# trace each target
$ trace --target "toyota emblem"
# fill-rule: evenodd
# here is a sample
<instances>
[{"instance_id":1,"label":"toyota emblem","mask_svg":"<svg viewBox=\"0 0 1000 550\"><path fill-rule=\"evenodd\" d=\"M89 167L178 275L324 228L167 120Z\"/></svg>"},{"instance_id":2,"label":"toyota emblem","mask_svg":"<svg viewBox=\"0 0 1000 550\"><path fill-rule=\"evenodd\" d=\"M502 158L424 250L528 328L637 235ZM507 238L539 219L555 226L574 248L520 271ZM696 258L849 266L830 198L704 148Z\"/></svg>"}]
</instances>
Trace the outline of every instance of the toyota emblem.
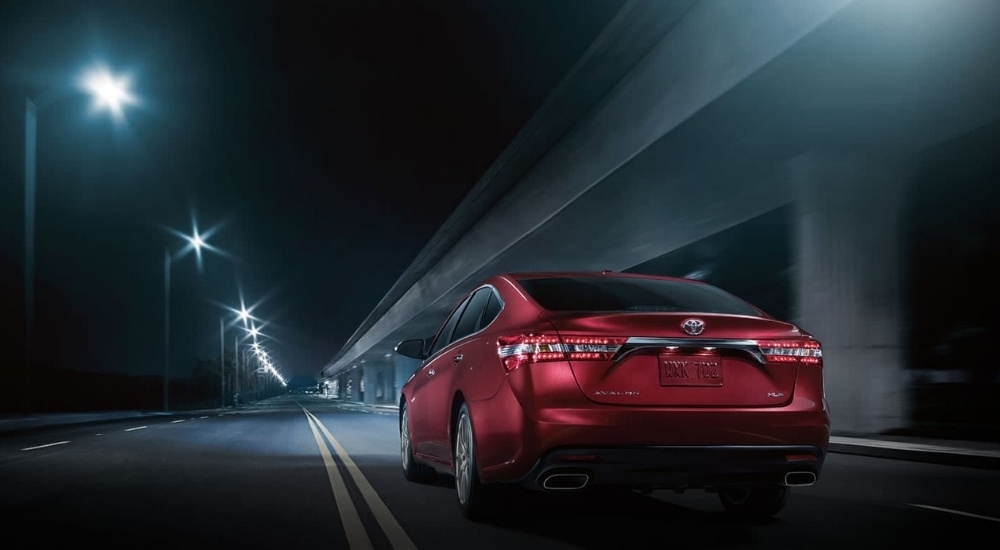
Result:
<instances>
[{"instance_id":1,"label":"toyota emblem","mask_svg":"<svg viewBox=\"0 0 1000 550\"><path fill-rule=\"evenodd\" d=\"M683 321L681 325L682 330L689 335L696 336L702 334L705 329L705 323L701 319L691 318Z\"/></svg>"}]
</instances>

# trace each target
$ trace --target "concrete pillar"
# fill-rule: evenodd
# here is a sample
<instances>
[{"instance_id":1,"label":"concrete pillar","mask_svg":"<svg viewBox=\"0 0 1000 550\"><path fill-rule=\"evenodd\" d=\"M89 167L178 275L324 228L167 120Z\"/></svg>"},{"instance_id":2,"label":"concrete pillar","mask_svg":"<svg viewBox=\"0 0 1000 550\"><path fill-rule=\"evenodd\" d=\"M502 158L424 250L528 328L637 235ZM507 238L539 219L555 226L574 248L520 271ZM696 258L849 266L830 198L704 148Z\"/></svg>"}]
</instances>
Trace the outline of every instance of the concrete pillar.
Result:
<instances>
[{"instance_id":1,"label":"concrete pillar","mask_svg":"<svg viewBox=\"0 0 1000 550\"><path fill-rule=\"evenodd\" d=\"M361 402L361 391L362 367L357 367L350 370L348 374L350 387L349 400L355 402Z\"/></svg>"},{"instance_id":2,"label":"concrete pillar","mask_svg":"<svg viewBox=\"0 0 1000 550\"><path fill-rule=\"evenodd\" d=\"M419 360L410 358L397 354L393 354L392 360L393 368L393 375L395 382L395 399L394 403L398 403L403 386L423 363Z\"/></svg>"},{"instance_id":3,"label":"concrete pillar","mask_svg":"<svg viewBox=\"0 0 1000 550\"><path fill-rule=\"evenodd\" d=\"M378 398L378 402L383 403L389 403L394 402L395 398L393 391L394 381L392 363L387 360L379 363L380 382L381 390Z\"/></svg>"},{"instance_id":4,"label":"concrete pillar","mask_svg":"<svg viewBox=\"0 0 1000 550\"><path fill-rule=\"evenodd\" d=\"M362 397L363 402L367 404L372 404L376 402L377 393L378 373L379 368L377 364L367 364L362 367L359 367L364 385L364 393Z\"/></svg>"},{"instance_id":5,"label":"concrete pillar","mask_svg":"<svg viewBox=\"0 0 1000 550\"><path fill-rule=\"evenodd\" d=\"M366 392L364 397L365 403L376 403L379 399L379 374L381 371L381 364L369 361L366 365L365 370L365 386Z\"/></svg>"},{"instance_id":6,"label":"concrete pillar","mask_svg":"<svg viewBox=\"0 0 1000 550\"><path fill-rule=\"evenodd\" d=\"M370 390L370 386L366 379L366 367L359 365L355 372L355 381L354 385L356 389L356 395L354 400L360 402L364 402L365 396Z\"/></svg>"},{"instance_id":7,"label":"concrete pillar","mask_svg":"<svg viewBox=\"0 0 1000 550\"><path fill-rule=\"evenodd\" d=\"M877 434L907 425L909 393L905 374L904 327L905 322L902 227L903 195L907 174L897 161L846 153L808 153L786 162L784 173L795 201L793 241L795 271L794 322L822 341L826 390L834 433Z\"/></svg>"}]
</instances>

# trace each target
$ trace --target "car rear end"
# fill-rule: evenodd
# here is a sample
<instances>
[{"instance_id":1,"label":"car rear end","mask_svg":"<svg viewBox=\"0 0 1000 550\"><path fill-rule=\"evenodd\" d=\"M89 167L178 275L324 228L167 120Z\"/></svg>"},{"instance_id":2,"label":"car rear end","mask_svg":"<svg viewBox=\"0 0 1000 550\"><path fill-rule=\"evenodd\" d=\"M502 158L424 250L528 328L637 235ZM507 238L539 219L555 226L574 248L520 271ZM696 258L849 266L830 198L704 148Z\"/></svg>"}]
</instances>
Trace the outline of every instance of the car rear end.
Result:
<instances>
[{"instance_id":1,"label":"car rear end","mask_svg":"<svg viewBox=\"0 0 1000 550\"><path fill-rule=\"evenodd\" d=\"M759 484L808 485L818 478L829 439L829 417L823 396L822 345L801 328L770 318L744 302L712 286L692 281L634 276L571 276L534 277L518 280L526 298L537 303L540 313L535 325L497 336L497 357L506 371L506 383L492 399L496 410L518 410L523 414L484 419L484 428L497 443L482 475L488 481L515 480L534 489L569 490L595 485L685 489Z\"/></svg>"}]
</instances>

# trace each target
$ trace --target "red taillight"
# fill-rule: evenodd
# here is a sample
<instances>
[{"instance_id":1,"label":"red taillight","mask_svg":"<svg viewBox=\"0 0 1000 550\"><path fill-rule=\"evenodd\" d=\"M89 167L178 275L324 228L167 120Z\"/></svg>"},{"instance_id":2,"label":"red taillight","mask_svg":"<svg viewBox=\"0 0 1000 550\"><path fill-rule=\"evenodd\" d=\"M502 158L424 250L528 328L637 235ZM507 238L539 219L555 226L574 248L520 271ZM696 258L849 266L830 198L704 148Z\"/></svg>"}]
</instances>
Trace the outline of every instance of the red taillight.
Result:
<instances>
[{"instance_id":1,"label":"red taillight","mask_svg":"<svg viewBox=\"0 0 1000 550\"><path fill-rule=\"evenodd\" d=\"M758 346L768 362L783 363L822 364L822 352L820 343L815 340L784 340L782 341L758 341Z\"/></svg>"},{"instance_id":2,"label":"red taillight","mask_svg":"<svg viewBox=\"0 0 1000 550\"><path fill-rule=\"evenodd\" d=\"M523 334L512 336L502 336L497 339L498 354L507 370L511 371L525 364L549 361L578 360L610 360L627 339L619 337L567 336L561 338L557 335L547 334Z\"/></svg>"}]
</instances>

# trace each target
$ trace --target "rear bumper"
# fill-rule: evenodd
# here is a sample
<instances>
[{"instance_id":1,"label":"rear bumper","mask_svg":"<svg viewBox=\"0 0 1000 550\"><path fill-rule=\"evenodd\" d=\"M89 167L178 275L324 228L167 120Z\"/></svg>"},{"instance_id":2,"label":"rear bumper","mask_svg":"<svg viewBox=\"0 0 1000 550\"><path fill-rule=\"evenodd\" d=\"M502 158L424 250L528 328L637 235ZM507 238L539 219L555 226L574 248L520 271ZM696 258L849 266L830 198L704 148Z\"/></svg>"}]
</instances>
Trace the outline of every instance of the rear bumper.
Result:
<instances>
[{"instance_id":1,"label":"rear bumper","mask_svg":"<svg viewBox=\"0 0 1000 550\"><path fill-rule=\"evenodd\" d=\"M558 407L532 407L521 403L506 384L496 395L487 400L471 403L481 479L485 482L535 482L536 476L552 465L590 468L601 482L665 486L677 486L689 483L718 483L726 471L738 476L754 474L763 482L772 482L788 473L786 454L811 454L817 458L811 469L818 476L829 441L830 417L823 403L797 396L786 406L771 408L682 408L609 406L583 402L579 398L562 400ZM596 454L601 457L592 464L561 464L558 457L564 454ZM691 475L684 477L685 467Z\"/></svg>"},{"instance_id":2,"label":"rear bumper","mask_svg":"<svg viewBox=\"0 0 1000 550\"><path fill-rule=\"evenodd\" d=\"M820 475L825 453L816 446L800 446L775 445L771 446L662 446L615 448L566 448L550 451L537 461L527 474L513 482L531 489L565 490L577 487L571 476L587 476L576 478L584 487L607 487L665 489L705 489L710 490L734 486L812 484ZM787 474L794 474L791 479L786 478Z\"/></svg>"}]
</instances>

